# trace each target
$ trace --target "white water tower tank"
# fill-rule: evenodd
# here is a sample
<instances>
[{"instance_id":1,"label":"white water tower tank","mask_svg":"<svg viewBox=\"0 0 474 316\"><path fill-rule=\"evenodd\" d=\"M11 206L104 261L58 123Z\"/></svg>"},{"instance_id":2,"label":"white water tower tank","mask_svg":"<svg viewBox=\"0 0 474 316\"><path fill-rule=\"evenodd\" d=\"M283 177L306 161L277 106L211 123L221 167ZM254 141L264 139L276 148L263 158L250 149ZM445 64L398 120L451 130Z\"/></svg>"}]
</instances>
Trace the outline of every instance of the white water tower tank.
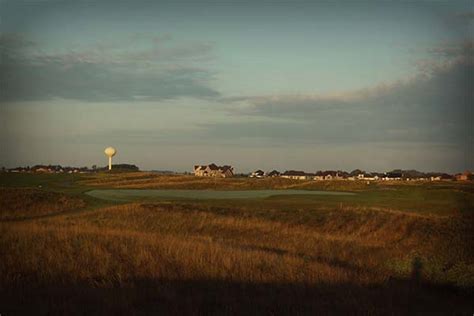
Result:
<instances>
[{"instance_id":1,"label":"white water tower tank","mask_svg":"<svg viewBox=\"0 0 474 316\"><path fill-rule=\"evenodd\" d=\"M112 168L112 158L116 153L116 149L112 147L107 147L104 152L109 158L109 165L108 169L111 170Z\"/></svg>"}]
</instances>

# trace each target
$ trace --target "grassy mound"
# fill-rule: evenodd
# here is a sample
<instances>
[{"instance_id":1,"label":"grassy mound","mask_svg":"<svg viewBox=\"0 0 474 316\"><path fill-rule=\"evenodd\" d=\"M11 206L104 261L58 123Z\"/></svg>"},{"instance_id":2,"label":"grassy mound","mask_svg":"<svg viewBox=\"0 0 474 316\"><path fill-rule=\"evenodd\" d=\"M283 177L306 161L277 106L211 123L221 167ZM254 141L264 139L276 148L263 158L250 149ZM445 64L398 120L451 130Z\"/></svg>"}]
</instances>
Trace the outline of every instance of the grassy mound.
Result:
<instances>
[{"instance_id":1,"label":"grassy mound","mask_svg":"<svg viewBox=\"0 0 474 316\"><path fill-rule=\"evenodd\" d=\"M61 212L76 210L83 208L86 204L81 199L58 193L28 188L0 188L0 220L7 220L31 218L53 214Z\"/></svg>"}]
</instances>

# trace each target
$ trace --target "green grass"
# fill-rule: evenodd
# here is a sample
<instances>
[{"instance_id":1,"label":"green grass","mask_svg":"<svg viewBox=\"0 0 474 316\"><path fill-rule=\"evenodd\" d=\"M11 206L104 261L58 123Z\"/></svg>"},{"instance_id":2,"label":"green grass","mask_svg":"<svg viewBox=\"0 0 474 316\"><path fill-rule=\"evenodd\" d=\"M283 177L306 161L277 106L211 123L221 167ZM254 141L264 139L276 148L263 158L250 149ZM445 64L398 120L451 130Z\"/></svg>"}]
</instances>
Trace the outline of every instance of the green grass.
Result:
<instances>
[{"instance_id":1,"label":"green grass","mask_svg":"<svg viewBox=\"0 0 474 316\"><path fill-rule=\"evenodd\" d=\"M44 190L69 193L80 193L88 189L88 187L80 184L79 181L84 179L84 174L67 174L61 173L55 174L43 173L45 174L37 173L38 174L30 173L0 173L0 186L7 187L20 187L39 188Z\"/></svg>"},{"instance_id":2,"label":"green grass","mask_svg":"<svg viewBox=\"0 0 474 316\"><path fill-rule=\"evenodd\" d=\"M85 202L85 206L79 210L89 209L93 209L117 204L121 204L118 202L113 202L95 198L83 193L94 188L83 184L81 181L90 175L82 174L59 174L23 173L0 173L0 187L11 188L31 188L39 191L52 192L64 194L72 197L81 199Z\"/></svg>"},{"instance_id":3,"label":"green grass","mask_svg":"<svg viewBox=\"0 0 474 316\"><path fill-rule=\"evenodd\" d=\"M244 208L258 206L263 210L274 209L315 209L353 207L380 208L399 211L438 215L471 214L474 210L474 187L471 183L453 182L431 183L385 183L355 184L351 181L301 182L294 182L302 188L325 190L338 190L358 193L350 196L313 195L303 196L275 196L264 199L254 198L243 200L227 200L223 201L207 200L195 201L212 206L222 206L227 207L237 205ZM150 175L146 173L135 173L128 175L100 173L96 174L40 174L18 173L0 173L0 187L25 187L68 194L84 199L89 207L100 207L115 204L120 204L125 201L108 201L95 198L83 193L98 188L93 185L87 184L91 179L105 181L112 186L115 181L133 181L137 179L160 179L155 175ZM179 198L137 198L136 201L144 200L148 201L183 200ZM249 179L238 179L239 187L248 182L250 186L261 180ZM217 182L228 183L227 179L217 179ZM183 177L187 181L194 178ZM169 175L162 178L169 179Z\"/></svg>"}]
</instances>

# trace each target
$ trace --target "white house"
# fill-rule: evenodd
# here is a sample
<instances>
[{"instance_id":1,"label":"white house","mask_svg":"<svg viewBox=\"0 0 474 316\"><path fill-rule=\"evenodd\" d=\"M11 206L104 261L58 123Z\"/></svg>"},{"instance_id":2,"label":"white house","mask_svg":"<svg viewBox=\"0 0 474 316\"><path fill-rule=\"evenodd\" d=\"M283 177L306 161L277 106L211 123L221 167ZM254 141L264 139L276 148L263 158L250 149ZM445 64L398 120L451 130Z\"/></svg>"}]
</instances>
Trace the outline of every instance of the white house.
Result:
<instances>
[{"instance_id":1,"label":"white house","mask_svg":"<svg viewBox=\"0 0 474 316\"><path fill-rule=\"evenodd\" d=\"M310 179L314 177L314 175L308 174L303 171L302 171L288 170L290 171L285 171L282 175L281 173L281 177L291 179L302 180L306 180Z\"/></svg>"},{"instance_id":2,"label":"white house","mask_svg":"<svg viewBox=\"0 0 474 316\"><path fill-rule=\"evenodd\" d=\"M254 178L261 178L265 177L265 172L261 170L257 170L253 172L252 173L249 177Z\"/></svg>"},{"instance_id":3,"label":"white house","mask_svg":"<svg viewBox=\"0 0 474 316\"><path fill-rule=\"evenodd\" d=\"M195 165L194 168L194 174L195 176L212 177L231 177L235 174L234 173L233 167L229 166L230 165L218 166L217 165L213 163L209 165Z\"/></svg>"}]
</instances>

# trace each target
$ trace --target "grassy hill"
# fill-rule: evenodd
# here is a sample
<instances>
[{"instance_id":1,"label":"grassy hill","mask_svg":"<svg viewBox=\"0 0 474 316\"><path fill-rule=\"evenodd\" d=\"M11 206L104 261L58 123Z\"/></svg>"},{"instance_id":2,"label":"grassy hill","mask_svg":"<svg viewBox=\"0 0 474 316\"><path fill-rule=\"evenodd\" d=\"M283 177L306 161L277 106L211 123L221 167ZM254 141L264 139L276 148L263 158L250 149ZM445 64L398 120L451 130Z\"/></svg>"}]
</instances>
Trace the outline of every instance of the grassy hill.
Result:
<instances>
[{"instance_id":1,"label":"grassy hill","mask_svg":"<svg viewBox=\"0 0 474 316\"><path fill-rule=\"evenodd\" d=\"M433 314L472 313L474 293L474 228L472 184L449 183L439 184L397 184L333 183L309 183L293 181L242 179L201 180L190 177L171 177L137 173L125 175L87 175L68 178L61 175L17 175L0 178L3 187L0 192L0 307L5 314L114 314L118 313L135 314L165 313L178 314L279 314L363 313L372 314ZM203 185L233 188L281 188L288 186L314 189L335 188L358 192L356 196L277 196L266 199L220 200L164 200L118 203L96 200L82 193L94 187L112 188L142 185L144 180L151 187L194 187L193 180Z\"/></svg>"}]
</instances>

